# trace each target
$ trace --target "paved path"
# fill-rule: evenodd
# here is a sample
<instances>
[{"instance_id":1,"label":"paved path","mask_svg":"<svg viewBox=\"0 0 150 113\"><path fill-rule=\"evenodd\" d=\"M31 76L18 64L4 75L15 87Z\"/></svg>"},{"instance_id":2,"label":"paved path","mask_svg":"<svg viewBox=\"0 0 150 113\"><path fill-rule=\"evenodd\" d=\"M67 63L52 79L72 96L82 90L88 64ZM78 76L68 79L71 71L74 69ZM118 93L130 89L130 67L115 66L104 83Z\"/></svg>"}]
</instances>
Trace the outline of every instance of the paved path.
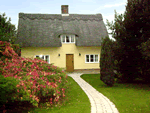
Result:
<instances>
[{"instance_id":1,"label":"paved path","mask_svg":"<svg viewBox=\"0 0 150 113\"><path fill-rule=\"evenodd\" d=\"M80 77L81 74L82 76L82 73L71 73L73 74L68 74L68 76L71 76L79 85L87 95L90 101L91 105L91 113L119 113L117 109L113 103L106 97L102 94L100 93L89 84Z\"/></svg>"}]
</instances>

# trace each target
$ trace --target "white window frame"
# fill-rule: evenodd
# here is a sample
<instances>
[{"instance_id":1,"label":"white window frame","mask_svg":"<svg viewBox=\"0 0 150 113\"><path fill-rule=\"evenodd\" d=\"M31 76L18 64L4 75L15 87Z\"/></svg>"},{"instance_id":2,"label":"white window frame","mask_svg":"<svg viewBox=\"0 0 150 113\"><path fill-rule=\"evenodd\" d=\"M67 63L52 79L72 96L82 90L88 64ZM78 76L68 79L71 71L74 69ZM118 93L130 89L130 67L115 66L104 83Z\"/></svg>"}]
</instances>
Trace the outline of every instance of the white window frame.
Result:
<instances>
[{"instance_id":1,"label":"white window frame","mask_svg":"<svg viewBox=\"0 0 150 113\"><path fill-rule=\"evenodd\" d=\"M61 35L61 42L64 43L70 43L68 44L72 43L75 43L75 35ZM69 36L69 42L66 42L66 36ZM74 42L71 42L71 36L73 36ZM65 42L63 42L63 36L65 36Z\"/></svg>"},{"instance_id":2,"label":"white window frame","mask_svg":"<svg viewBox=\"0 0 150 113\"><path fill-rule=\"evenodd\" d=\"M40 56L38 57L42 58L42 56L44 56L44 60L46 61L46 56L49 56L49 62L48 62L50 65L50 55L36 55L35 56L36 59L36 56Z\"/></svg>"},{"instance_id":3,"label":"white window frame","mask_svg":"<svg viewBox=\"0 0 150 113\"><path fill-rule=\"evenodd\" d=\"M99 63L99 54L90 54L86 54L85 56L85 63L92 63ZM86 58L86 55L90 55L89 56L89 62L87 62ZM95 55L98 55L98 61L96 62L95 61ZM92 55L94 56L93 59L94 62L91 62L91 58L90 57Z\"/></svg>"}]
</instances>

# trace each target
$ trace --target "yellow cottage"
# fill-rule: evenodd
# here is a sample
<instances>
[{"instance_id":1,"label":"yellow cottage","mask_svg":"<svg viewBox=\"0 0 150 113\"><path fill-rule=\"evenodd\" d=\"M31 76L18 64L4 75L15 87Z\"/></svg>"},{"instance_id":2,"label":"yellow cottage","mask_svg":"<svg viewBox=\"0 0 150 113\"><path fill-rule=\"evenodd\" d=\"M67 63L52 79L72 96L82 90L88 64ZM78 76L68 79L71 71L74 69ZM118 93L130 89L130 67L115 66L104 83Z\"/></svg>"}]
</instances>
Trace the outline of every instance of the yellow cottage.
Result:
<instances>
[{"instance_id":1,"label":"yellow cottage","mask_svg":"<svg viewBox=\"0 0 150 113\"><path fill-rule=\"evenodd\" d=\"M90 15L80 14L69 14L68 11L68 5L62 5L61 8L62 14L33 14L19 13L18 35L15 43L19 43L21 46L21 57L30 58L40 57L45 60L49 63L54 63L54 65L63 68L68 72L72 72L76 70L93 69L99 69L99 64L101 48L101 38L107 36L108 36L107 29L106 31L106 27L104 24L103 19L101 14Z\"/></svg>"}]
</instances>

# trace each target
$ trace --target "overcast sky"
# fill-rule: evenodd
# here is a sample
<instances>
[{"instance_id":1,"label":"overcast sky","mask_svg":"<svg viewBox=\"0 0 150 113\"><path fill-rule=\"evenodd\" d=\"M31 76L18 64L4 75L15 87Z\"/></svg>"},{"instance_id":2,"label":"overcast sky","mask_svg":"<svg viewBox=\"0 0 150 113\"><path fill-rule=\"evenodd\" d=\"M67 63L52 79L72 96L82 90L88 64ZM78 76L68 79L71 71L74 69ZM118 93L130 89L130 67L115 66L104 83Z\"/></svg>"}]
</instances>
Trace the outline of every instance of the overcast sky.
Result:
<instances>
[{"instance_id":1,"label":"overcast sky","mask_svg":"<svg viewBox=\"0 0 150 113\"><path fill-rule=\"evenodd\" d=\"M14 24L18 29L18 15L20 12L27 13L33 13L52 14L61 14L61 5L69 5L69 13L72 14L95 14L100 13L102 14L104 23L106 24L106 19L108 19L110 21L114 20L114 10L116 10L118 14L124 13L126 4L127 4L127 0L2 0L0 4L0 14L4 13L5 12L7 17L11 17L11 23ZM110 32L110 29L109 31L107 27L108 32ZM110 37L111 39L111 36Z\"/></svg>"}]
</instances>

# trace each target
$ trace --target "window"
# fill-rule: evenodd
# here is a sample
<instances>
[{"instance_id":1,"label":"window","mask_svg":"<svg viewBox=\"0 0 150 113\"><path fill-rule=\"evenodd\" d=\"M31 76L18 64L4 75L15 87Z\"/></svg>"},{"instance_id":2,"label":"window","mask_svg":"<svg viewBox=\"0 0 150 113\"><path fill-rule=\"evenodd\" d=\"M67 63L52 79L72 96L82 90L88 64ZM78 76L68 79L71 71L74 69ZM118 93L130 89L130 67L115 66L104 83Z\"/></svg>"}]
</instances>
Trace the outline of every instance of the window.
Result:
<instances>
[{"instance_id":1,"label":"window","mask_svg":"<svg viewBox=\"0 0 150 113\"><path fill-rule=\"evenodd\" d=\"M86 55L86 62L89 62L89 55Z\"/></svg>"},{"instance_id":2,"label":"window","mask_svg":"<svg viewBox=\"0 0 150 113\"><path fill-rule=\"evenodd\" d=\"M69 37L70 36L66 36L66 42L69 43L70 42Z\"/></svg>"},{"instance_id":3,"label":"window","mask_svg":"<svg viewBox=\"0 0 150 113\"><path fill-rule=\"evenodd\" d=\"M71 42L74 42L74 35L71 35Z\"/></svg>"},{"instance_id":4,"label":"window","mask_svg":"<svg viewBox=\"0 0 150 113\"><path fill-rule=\"evenodd\" d=\"M61 35L61 42L64 43L75 43L75 35Z\"/></svg>"},{"instance_id":5,"label":"window","mask_svg":"<svg viewBox=\"0 0 150 113\"><path fill-rule=\"evenodd\" d=\"M65 42L65 35L63 35L62 38L62 42L66 43Z\"/></svg>"},{"instance_id":6,"label":"window","mask_svg":"<svg viewBox=\"0 0 150 113\"><path fill-rule=\"evenodd\" d=\"M38 54L37 56L36 54L36 58L39 58Z\"/></svg>"},{"instance_id":7,"label":"window","mask_svg":"<svg viewBox=\"0 0 150 113\"><path fill-rule=\"evenodd\" d=\"M37 57L42 59L49 63L50 65L50 56L48 55L38 55L34 56L37 58Z\"/></svg>"},{"instance_id":8,"label":"window","mask_svg":"<svg viewBox=\"0 0 150 113\"><path fill-rule=\"evenodd\" d=\"M90 55L86 55L85 60L86 63L98 63L99 62L98 58L99 60L98 54L94 54L96 55L92 54Z\"/></svg>"}]
</instances>

